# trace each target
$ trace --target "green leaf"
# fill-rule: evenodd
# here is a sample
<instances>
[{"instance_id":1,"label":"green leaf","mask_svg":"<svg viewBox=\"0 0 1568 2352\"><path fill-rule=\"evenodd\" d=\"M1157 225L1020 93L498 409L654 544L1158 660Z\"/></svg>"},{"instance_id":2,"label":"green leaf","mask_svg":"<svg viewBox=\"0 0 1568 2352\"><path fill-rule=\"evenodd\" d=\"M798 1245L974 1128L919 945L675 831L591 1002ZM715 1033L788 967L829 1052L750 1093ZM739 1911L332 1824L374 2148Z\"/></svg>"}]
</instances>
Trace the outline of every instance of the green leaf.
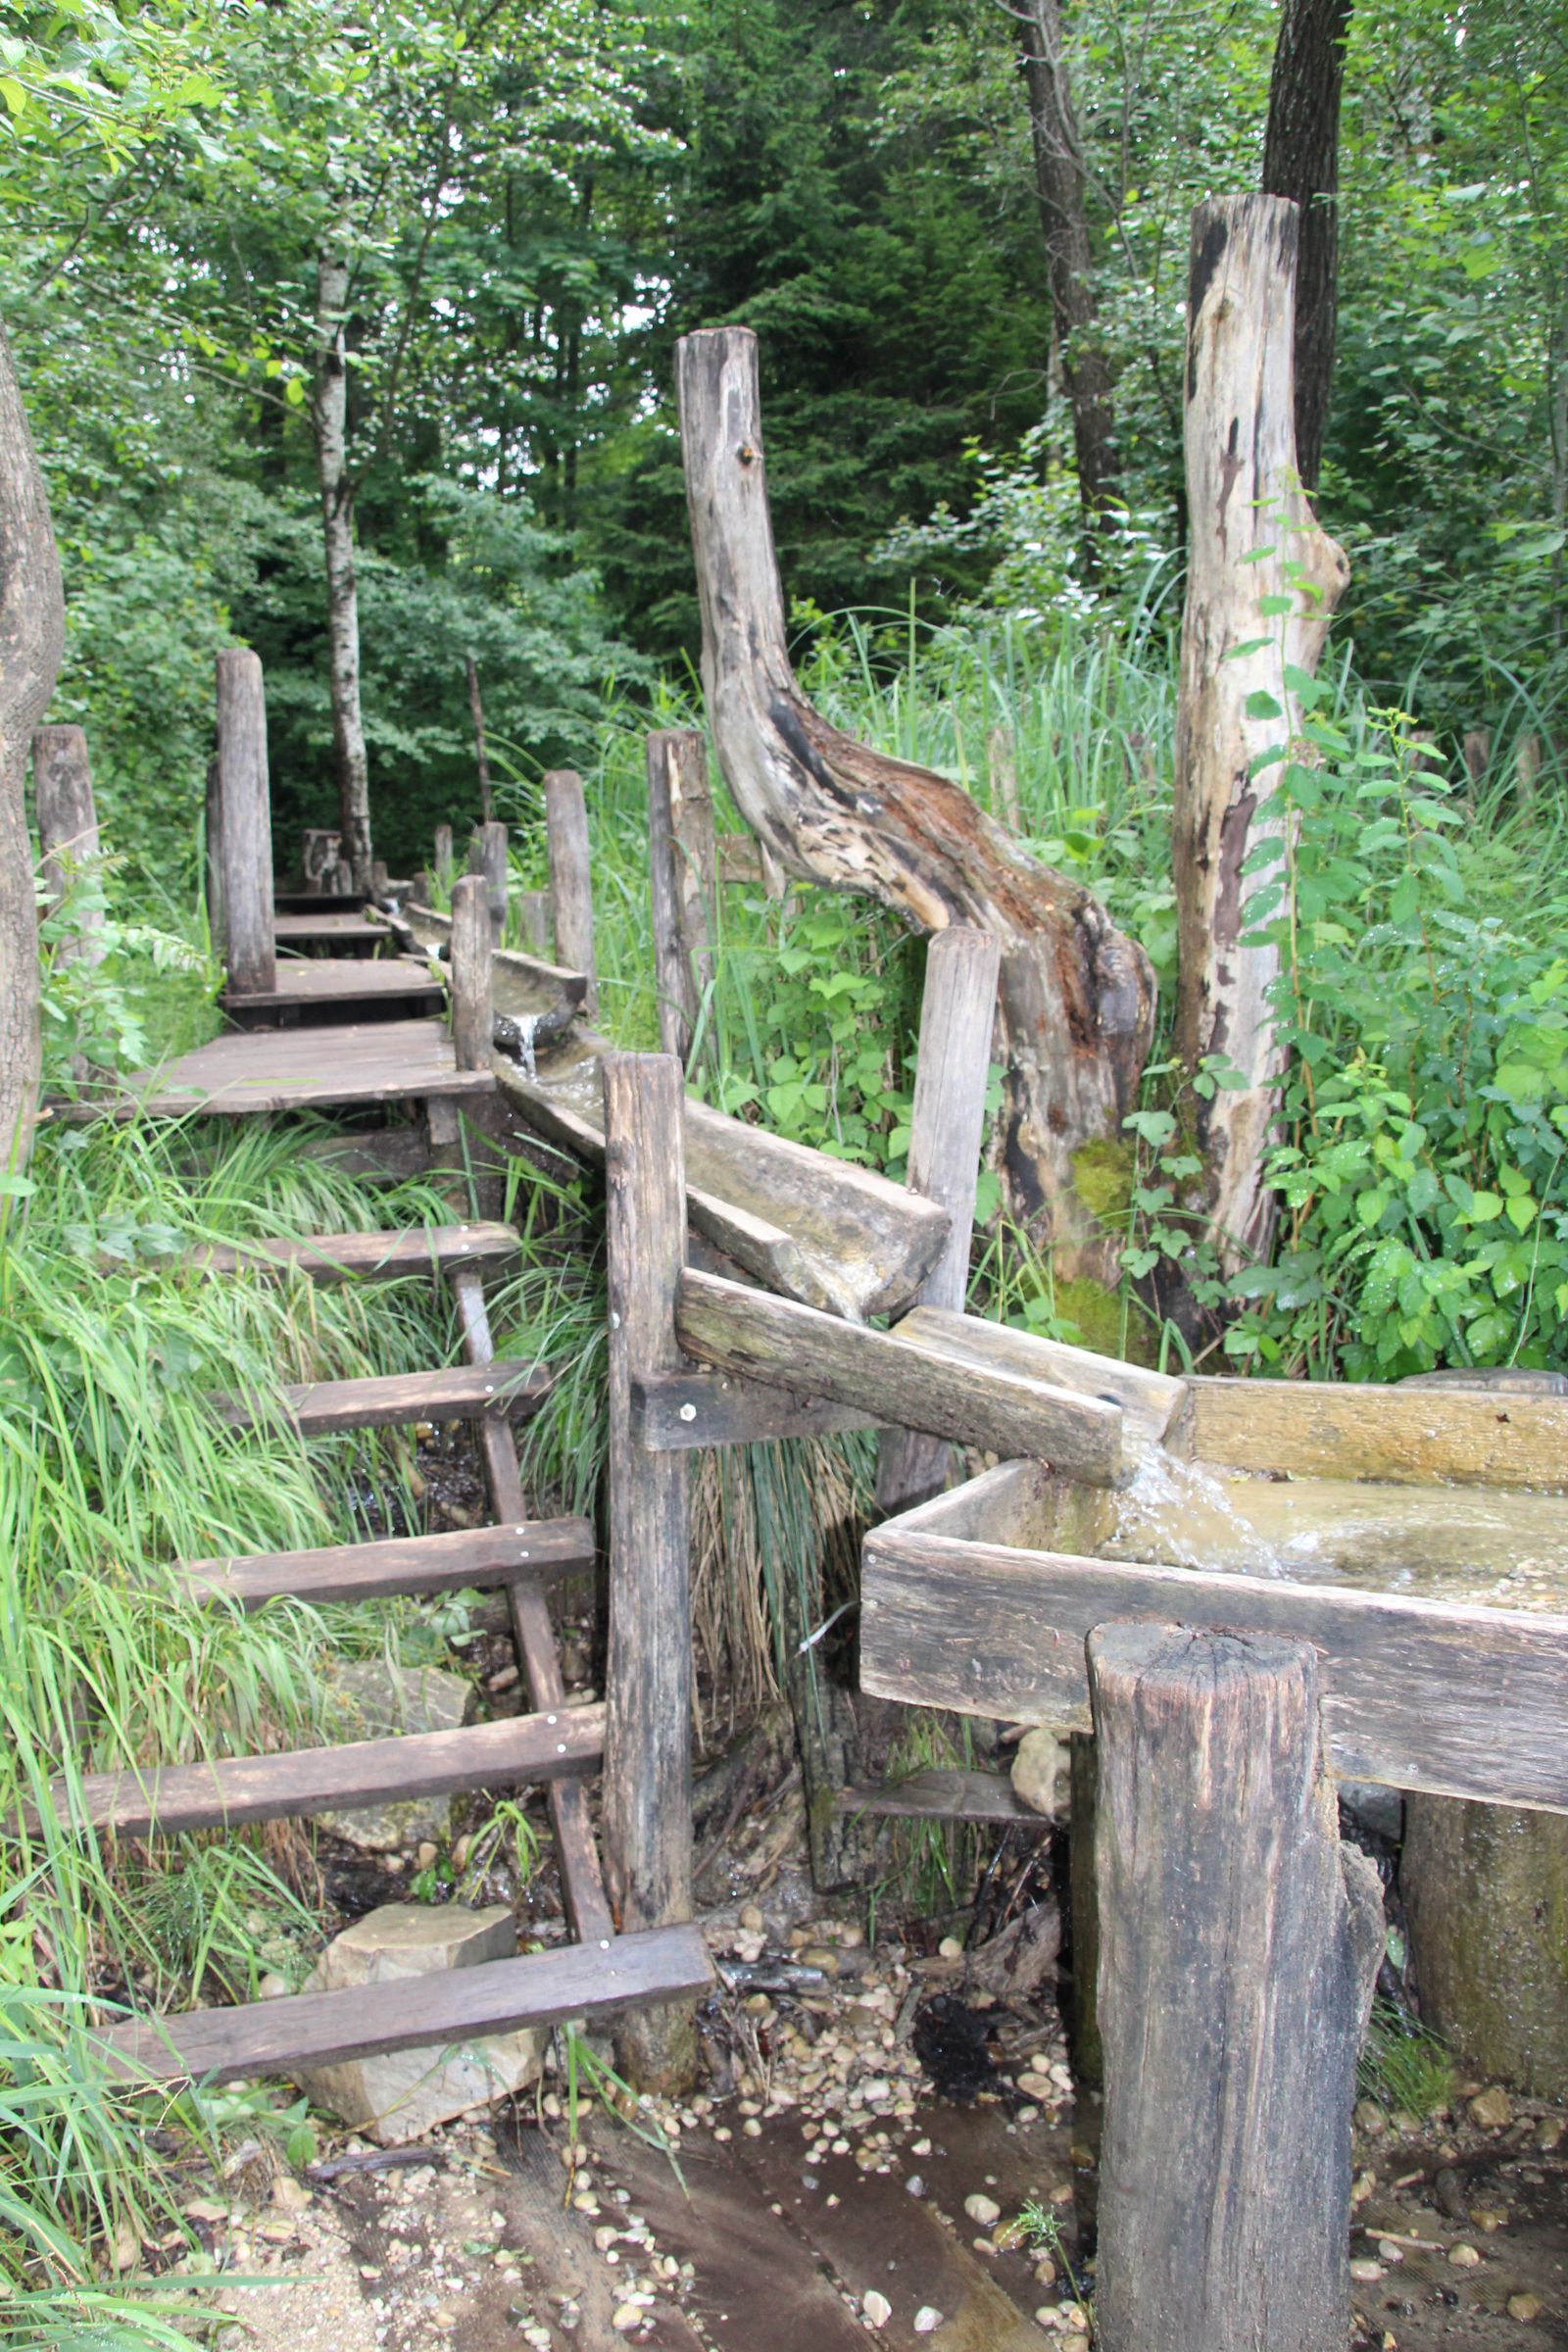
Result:
<instances>
[{"instance_id":1,"label":"green leaf","mask_svg":"<svg viewBox=\"0 0 1568 2352\"><path fill-rule=\"evenodd\" d=\"M1257 689L1248 696L1245 706L1247 717L1257 720L1277 719L1284 716L1283 709L1274 696L1265 690Z\"/></svg>"}]
</instances>

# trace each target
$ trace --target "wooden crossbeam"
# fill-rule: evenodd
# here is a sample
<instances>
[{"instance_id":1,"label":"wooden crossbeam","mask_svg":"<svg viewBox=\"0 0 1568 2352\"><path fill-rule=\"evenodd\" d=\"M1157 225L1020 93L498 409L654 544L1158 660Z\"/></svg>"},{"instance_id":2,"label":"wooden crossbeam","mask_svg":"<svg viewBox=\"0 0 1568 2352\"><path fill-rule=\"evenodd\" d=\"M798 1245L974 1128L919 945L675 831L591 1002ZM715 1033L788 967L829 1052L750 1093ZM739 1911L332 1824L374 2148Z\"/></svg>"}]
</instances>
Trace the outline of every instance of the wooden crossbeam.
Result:
<instances>
[{"instance_id":1,"label":"wooden crossbeam","mask_svg":"<svg viewBox=\"0 0 1568 2352\"><path fill-rule=\"evenodd\" d=\"M284 1552L218 1558L191 1563L182 1569L196 1599L226 1598L252 1609L283 1596L322 1605L406 1594L432 1594L538 1579L553 1580L594 1567L595 1545L592 1525L583 1518L564 1518Z\"/></svg>"}]
</instances>

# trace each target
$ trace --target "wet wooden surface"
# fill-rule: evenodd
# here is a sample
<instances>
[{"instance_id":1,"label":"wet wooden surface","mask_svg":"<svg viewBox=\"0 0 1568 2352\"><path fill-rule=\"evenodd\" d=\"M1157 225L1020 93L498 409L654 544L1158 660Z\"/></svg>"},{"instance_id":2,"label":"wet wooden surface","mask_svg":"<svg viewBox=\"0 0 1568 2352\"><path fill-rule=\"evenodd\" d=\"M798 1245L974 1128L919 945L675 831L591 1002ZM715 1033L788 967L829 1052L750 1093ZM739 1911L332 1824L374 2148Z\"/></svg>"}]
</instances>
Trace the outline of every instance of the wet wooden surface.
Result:
<instances>
[{"instance_id":1,"label":"wet wooden surface","mask_svg":"<svg viewBox=\"0 0 1568 2352\"><path fill-rule=\"evenodd\" d=\"M495 1086L489 1071L461 1071L444 1023L431 1019L226 1034L160 1068L128 1077L123 1116L139 1110L158 1116L210 1115L228 1116L413 1101L438 1096L489 1094Z\"/></svg>"}]
</instances>

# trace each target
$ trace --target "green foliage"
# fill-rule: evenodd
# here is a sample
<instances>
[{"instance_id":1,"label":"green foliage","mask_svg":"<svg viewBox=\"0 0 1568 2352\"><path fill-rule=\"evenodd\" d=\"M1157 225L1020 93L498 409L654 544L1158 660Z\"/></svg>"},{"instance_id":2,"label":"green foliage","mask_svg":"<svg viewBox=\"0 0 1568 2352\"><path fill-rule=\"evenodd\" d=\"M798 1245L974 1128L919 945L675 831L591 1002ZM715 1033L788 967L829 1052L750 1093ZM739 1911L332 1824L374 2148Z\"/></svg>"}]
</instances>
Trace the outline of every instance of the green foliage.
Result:
<instances>
[{"instance_id":1,"label":"green foliage","mask_svg":"<svg viewBox=\"0 0 1568 2352\"><path fill-rule=\"evenodd\" d=\"M1421 2121L1450 2105L1458 2080L1452 2054L1438 2034L1417 2026L1392 2002L1375 2001L1357 2067L1357 2085L1362 2096L1373 2098L1392 2110L1400 2110Z\"/></svg>"}]
</instances>

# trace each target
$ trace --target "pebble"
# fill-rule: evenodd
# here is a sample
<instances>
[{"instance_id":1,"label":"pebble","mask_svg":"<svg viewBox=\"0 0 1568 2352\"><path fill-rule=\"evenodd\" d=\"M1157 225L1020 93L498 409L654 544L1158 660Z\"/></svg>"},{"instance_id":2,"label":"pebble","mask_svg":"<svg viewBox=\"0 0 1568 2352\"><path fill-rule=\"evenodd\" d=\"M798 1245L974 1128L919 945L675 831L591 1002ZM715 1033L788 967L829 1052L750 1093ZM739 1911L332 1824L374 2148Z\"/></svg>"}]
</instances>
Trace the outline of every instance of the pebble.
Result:
<instances>
[{"instance_id":1,"label":"pebble","mask_svg":"<svg viewBox=\"0 0 1568 2352\"><path fill-rule=\"evenodd\" d=\"M921 2176L917 2173L907 2177L905 2183L906 2193L917 2199L925 2195L925 2184Z\"/></svg>"},{"instance_id":2,"label":"pebble","mask_svg":"<svg viewBox=\"0 0 1568 2352\"><path fill-rule=\"evenodd\" d=\"M838 1952L832 1946L818 1944L805 1946L799 1952L800 1965L816 1969L826 1976L836 1976L840 1970L840 1960Z\"/></svg>"},{"instance_id":3,"label":"pebble","mask_svg":"<svg viewBox=\"0 0 1568 2352\"><path fill-rule=\"evenodd\" d=\"M1381 2105L1368 2097L1359 2101L1355 2106L1352 2120L1355 2128L1368 2136L1378 2136L1387 2130L1387 2118Z\"/></svg>"},{"instance_id":4,"label":"pebble","mask_svg":"<svg viewBox=\"0 0 1568 2352\"><path fill-rule=\"evenodd\" d=\"M912 2324L913 2331L917 2334L933 2333L943 2323L945 2315L934 2306L924 2305L915 2313Z\"/></svg>"},{"instance_id":5,"label":"pebble","mask_svg":"<svg viewBox=\"0 0 1568 2352\"><path fill-rule=\"evenodd\" d=\"M764 1916L760 1908L755 1904L749 1904L743 1907L739 1915L739 1927L749 1934L755 1935L763 1933L765 1928Z\"/></svg>"},{"instance_id":6,"label":"pebble","mask_svg":"<svg viewBox=\"0 0 1568 2352\"><path fill-rule=\"evenodd\" d=\"M1035 2282L1042 2286L1049 2286L1054 2283L1057 2276L1054 2264L1049 2257L1043 2257L1036 2263L1034 2274Z\"/></svg>"},{"instance_id":7,"label":"pebble","mask_svg":"<svg viewBox=\"0 0 1568 2352\"><path fill-rule=\"evenodd\" d=\"M616 2332L626 2333L637 2328L643 2320L643 2307L635 2302L628 2301L616 2306L612 2317L612 2327Z\"/></svg>"},{"instance_id":8,"label":"pebble","mask_svg":"<svg viewBox=\"0 0 1568 2352\"><path fill-rule=\"evenodd\" d=\"M1490 2131L1501 2130L1511 2123L1513 2116L1512 2103L1506 2091L1499 2085L1491 2085L1470 2100L1468 2111L1472 2122L1480 2128Z\"/></svg>"},{"instance_id":9,"label":"pebble","mask_svg":"<svg viewBox=\"0 0 1568 2352\"><path fill-rule=\"evenodd\" d=\"M1363 2257L1350 2260L1349 2269L1351 2279L1361 2283L1373 2283L1383 2278L1386 2274L1384 2265L1375 2259Z\"/></svg>"},{"instance_id":10,"label":"pebble","mask_svg":"<svg viewBox=\"0 0 1568 2352\"><path fill-rule=\"evenodd\" d=\"M1541 2298L1532 2292L1521 2292L1509 2297L1506 2307L1508 2316L1518 2322L1530 2324L1540 2317L1544 2307Z\"/></svg>"},{"instance_id":11,"label":"pebble","mask_svg":"<svg viewBox=\"0 0 1568 2352\"><path fill-rule=\"evenodd\" d=\"M892 2306L888 2298L877 2290L873 2289L866 2292L862 2299L862 2317L871 2328L879 2329L885 2327L892 2314Z\"/></svg>"},{"instance_id":12,"label":"pebble","mask_svg":"<svg viewBox=\"0 0 1568 2352\"><path fill-rule=\"evenodd\" d=\"M974 2192L965 2198L963 2210L970 2220L986 2229L992 2228L1001 2218L1001 2208L995 2200L981 2192Z\"/></svg>"},{"instance_id":13,"label":"pebble","mask_svg":"<svg viewBox=\"0 0 1568 2352\"><path fill-rule=\"evenodd\" d=\"M1536 2148L1547 2153L1554 2151L1562 2143L1565 2128L1564 2118L1556 2116L1544 2117L1537 2127L1534 2138Z\"/></svg>"},{"instance_id":14,"label":"pebble","mask_svg":"<svg viewBox=\"0 0 1568 2352\"><path fill-rule=\"evenodd\" d=\"M951 1960L961 1959L963 1955L963 1945L960 1939L952 1936L942 1937L938 1947L938 1957Z\"/></svg>"},{"instance_id":15,"label":"pebble","mask_svg":"<svg viewBox=\"0 0 1568 2352\"><path fill-rule=\"evenodd\" d=\"M1447 2260L1450 2266L1456 2269L1468 2270L1480 2267L1482 2258L1478 2250L1466 2241L1461 2241L1448 2250Z\"/></svg>"},{"instance_id":16,"label":"pebble","mask_svg":"<svg viewBox=\"0 0 1568 2352\"><path fill-rule=\"evenodd\" d=\"M433 1868L438 1858L438 1848L433 1841L425 1840L418 1844L416 1855L416 1868L421 1872Z\"/></svg>"}]
</instances>

